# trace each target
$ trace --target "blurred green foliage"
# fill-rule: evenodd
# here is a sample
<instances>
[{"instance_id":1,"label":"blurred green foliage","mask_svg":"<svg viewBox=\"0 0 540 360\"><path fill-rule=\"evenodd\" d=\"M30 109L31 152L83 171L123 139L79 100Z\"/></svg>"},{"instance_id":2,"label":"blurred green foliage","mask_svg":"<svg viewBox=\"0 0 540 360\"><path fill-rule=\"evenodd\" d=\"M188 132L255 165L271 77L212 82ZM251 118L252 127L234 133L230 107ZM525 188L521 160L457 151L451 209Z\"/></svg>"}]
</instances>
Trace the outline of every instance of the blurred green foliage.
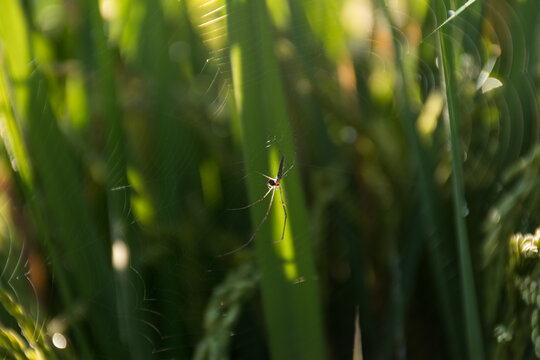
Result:
<instances>
[{"instance_id":1,"label":"blurred green foliage","mask_svg":"<svg viewBox=\"0 0 540 360\"><path fill-rule=\"evenodd\" d=\"M0 155L0 353L4 358L129 359L353 358L353 345L367 359L536 358L540 352L538 286L540 280L537 229L540 225L540 44L538 40L540 7L536 0L482 1L417 0L401 1L365 0L210 0L0 0L0 122L3 145ZM289 171L274 194L246 210L231 210L258 201L268 190L263 175L276 176L281 154ZM253 243L236 251L251 238L256 230ZM360 325L355 334L356 308Z\"/></svg>"}]
</instances>

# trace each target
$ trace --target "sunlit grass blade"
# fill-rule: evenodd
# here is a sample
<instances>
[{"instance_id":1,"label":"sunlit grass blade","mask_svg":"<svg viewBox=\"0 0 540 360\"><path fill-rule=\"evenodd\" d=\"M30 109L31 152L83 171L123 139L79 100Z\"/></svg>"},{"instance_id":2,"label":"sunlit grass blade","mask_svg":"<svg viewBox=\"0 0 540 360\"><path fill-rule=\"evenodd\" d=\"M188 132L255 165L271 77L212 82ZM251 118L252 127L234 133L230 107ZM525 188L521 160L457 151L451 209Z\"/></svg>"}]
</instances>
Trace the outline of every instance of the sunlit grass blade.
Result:
<instances>
[{"instance_id":1,"label":"sunlit grass blade","mask_svg":"<svg viewBox=\"0 0 540 360\"><path fill-rule=\"evenodd\" d=\"M3 10L0 14L0 63L0 116L2 120L2 126L6 130L3 135L15 174L20 177L22 188L30 207L35 226L41 237L42 244L49 253L53 270L56 275L56 282L67 313L72 315L74 302L74 296L65 271L61 266L60 257L51 239L50 230L46 226L45 216L41 211L35 191L35 180L31 164L29 145L23 142L23 128L28 123L24 115L30 110L29 98L31 89L30 85L30 49L28 45L29 35L21 9L16 2L4 1L0 3ZM90 359L90 349L85 335L79 323L74 323L74 333L81 350L81 357ZM11 79L19 79L18 83L12 84ZM5 51L6 47L10 49L9 53Z\"/></svg>"},{"instance_id":2,"label":"sunlit grass blade","mask_svg":"<svg viewBox=\"0 0 540 360\"><path fill-rule=\"evenodd\" d=\"M12 89L6 92L11 95L10 102L21 132L25 134L26 147L35 172L35 178L26 187L25 194L34 214L37 229L42 231L39 237L52 260L52 267L59 284L59 290L68 315L72 315L75 298L83 302L83 306L93 320L91 329L97 348L107 349L106 342L111 340L103 338L102 331L114 313L110 293L113 284L102 279L110 279L110 267L105 250L99 243L86 201L83 197L82 183L77 161L58 125L48 99L48 87L34 61L32 34L28 30L22 10L13 2L2 2L2 7L0 36L5 45L11 50L6 53L5 62L8 74L4 74L4 84ZM89 357L89 348L79 326L74 324L79 343L83 350L83 356ZM90 299L98 299L102 308L96 309ZM20 44L16 44L17 39L24 40Z\"/></svg>"},{"instance_id":3,"label":"sunlit grass blade","mask_svg":"<svg viewBox=\"0 0 540 360\"><path fill-rule=\"evenodd\" d=\"M458 16L471 5L477 1L478 0L469 0L450 15L443 23L436 27L432 32L427 35L424 39L431 36L432 35Z\"/></svg>"},{"instance_id":4,"label":"sunlit grass blade","mask_svg":"<svg viewBox=\"0 0 540 360\"><path fill-rule=\"evenodd\" d=\"M260 270L264 310L272 359L321 359L325 357L319 290L315 274L314 262L305 203L298 170L293 168L284 179L282 185L287 194L288 204L287 208L288 216L285 238L279 243L274 242L280 238L284 219L283 209L280 201L275 199L269 221L272 225L262 226L254 241ZM275 146L284 154L287 164L291 164L296 155L279 73L273 49L273 38L265 0L248 1L230 0L227 4L229 42L233 84L236 106L243 130L242 140L247 173L254 174L259 171L275 177L279 160L276 149L266 149L267 139L277 138ZM252 202L260 198L265 189L264 181L257 175L247 178L249 198ZM251 210L253 224L259 223L264 216L265 207L253 206Z\"/></svg>"}]
</instances>

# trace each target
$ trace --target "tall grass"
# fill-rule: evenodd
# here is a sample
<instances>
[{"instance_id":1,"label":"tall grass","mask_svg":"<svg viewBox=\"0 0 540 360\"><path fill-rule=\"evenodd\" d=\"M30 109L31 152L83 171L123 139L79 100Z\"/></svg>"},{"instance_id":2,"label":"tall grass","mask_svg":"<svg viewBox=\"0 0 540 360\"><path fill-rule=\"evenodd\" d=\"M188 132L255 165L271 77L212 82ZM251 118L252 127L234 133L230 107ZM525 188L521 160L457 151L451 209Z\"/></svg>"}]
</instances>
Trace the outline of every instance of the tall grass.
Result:
<instances>
[{"instance_id":1,"label":"tall grass","mask_svg":"<svg viewBox=\"0 0 540 360\"><path fill-rule=\"evenodd\" d=\"M455 60L459 56L451 42L452 37L451 26L439 28L440 53L438 57L441 70L441 82L445 92L445 101L446 105L444 115L450 126L450 141L452 161L452 184L455 222L456 226L456 234L458 245L458 256L460 273L463 314L468 354L468 359L480 359L484 358L482 335L472 265L466 220L470 212L465 198L464 181L462 165L463 153L459 131L459 116L458 89L456 76L457 66ZM439 23L445 24L447 4L441 1L437 5L437 18Z\"/></svg>"},{"instance_id":2,"label":"tall grass","mask_svg":"<svg viewBox=\"0 0 540 360\"><path fill-rule=\"evenodd\" d=\"M340 2L238 0L198 1L146 0L0 1L0 119L3 148L0 165L0 323L0 353L7 358L197 358L345 359L350 358L497 358L534 357L538 351L538 265L536 230L540 221L538 186L540 46L536 38L540 8L535 1L482 2L347 0ZM277 190L247 209L229 210L256 202L268 191L265 175L275 177L283 155L287 172Z\"/></svg>"},{"instance_id":3,"label":"tall grass","mask_svg":"<svg viewBox=\"0 0 540 360\"><path fill-rule=\"evenodd\" d=\"M234 93L238 118L242 124L242 139L247 174L262 170L269 174L277 174L276 166L268 166L269 162L277 163L276 149L265 154L263 150L267 139L280 136L275 145L287 160L284 170L290 169L283 181L283 190L273 192L273 208L269 220L273 226L261 227L257 235L256 245L266 322L268 327L271 354L273 358L320 359L325 357L321 312L320 294L314 266L313 250L305 203L299 173L294 167L296 160L292 130L273 49L273 36L265 1L242 2L233 0L227 2L230 56ZM251 202L257 201L265 191L261 178L248 177L248 188ZM259 224L265 216L266 208L262 207L252 207L252 224ZM281 241L282 225L288 219L284 237ZM286 203L287 219L283 211L281 201Z\"/></svg>"}]
</instances>

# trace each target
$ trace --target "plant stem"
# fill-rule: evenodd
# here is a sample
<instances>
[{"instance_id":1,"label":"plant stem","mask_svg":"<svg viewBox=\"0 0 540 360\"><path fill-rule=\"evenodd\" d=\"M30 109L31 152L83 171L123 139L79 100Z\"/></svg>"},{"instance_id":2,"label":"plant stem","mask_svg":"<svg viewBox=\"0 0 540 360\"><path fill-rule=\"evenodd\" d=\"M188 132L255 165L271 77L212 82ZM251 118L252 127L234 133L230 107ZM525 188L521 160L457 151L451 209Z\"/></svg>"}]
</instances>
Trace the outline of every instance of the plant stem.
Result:
<instances>
[{"instance_id":1,"label":"plant stem","mask_svg":"<svg viewBox=\"0 0 540 360\"><path fill-rule=\"evenodd\" d=\"M458 119L459 117L457 95L456 91L457 86L454 72L456 68L455 60L456 56L451 40L451 26L439 28L439 39L440 43L439 62L441 69L441 81L445 88L446 102L446 109L445 114L450 125L450 140L452 160L452 180L454 203L454 212L458 246L458 256L459 260L465 330L468 354L468 359L483 359L484 355L482 335L475 289L473 272L467 232L466 218L468 210L464 192L464 185L462 163L463 156L461 148ZM443 23L445 16L445 5L443 1L439 0L437 8L438 23Z\"/></svg>"}]
</instances>

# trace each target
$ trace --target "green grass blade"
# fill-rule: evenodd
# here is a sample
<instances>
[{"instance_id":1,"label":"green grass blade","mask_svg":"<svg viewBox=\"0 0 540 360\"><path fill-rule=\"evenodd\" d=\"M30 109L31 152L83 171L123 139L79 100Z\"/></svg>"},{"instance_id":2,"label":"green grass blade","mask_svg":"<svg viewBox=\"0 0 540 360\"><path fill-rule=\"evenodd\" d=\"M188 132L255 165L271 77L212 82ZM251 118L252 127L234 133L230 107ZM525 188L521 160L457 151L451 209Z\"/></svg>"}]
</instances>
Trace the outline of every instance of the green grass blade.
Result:
<instances>
[{"instance_id":1,"label":"green grass blade","mask_svg":"<svg viewBox=\"0 0 540 360\"><path fill-rule=\"evenodd\" d=\"M261 283L265 316L272 359L323 359L325 355L318 284L316 278L307 214L298 169L293 168L282 183L288 198L288 210L287 227L283 241L275 243L280 237L284 219L278 192L274 196L274 206L266 224L262 225L255 239L255 246L261 274ZM275 176L279 158L277 152L265 149L266 140L277 137L279 150L286 156L287 166L295 159L295 150L279 73L273 50L272 29L269 22L266 4L261 0L251 1L227 0L230 55L235 99L243 131L243 146L247 173L251 175L259 171ZM265 190L265 178L250 175L247 180L250 200L254 201L260 198ZM263 218L266 210L265 205L251 207L252 223L257 225ZM269 159L273 165L270 172Z\"/></svg>"},{"instance_id":2,"label":"green grass blade","mask_svg":"<svg viewBox=\"0 0 540 360\"><path fill-rule=\"evenodd\" d=\"M454 12L453 12L451 16L447 18L444 22L435 28L431 33L427 35L424 39L430 36L439 30L447 24L458 16L471 5L478 0L469 0L459 8Z\"/></svg>"},{"instance_id":3,"label":"green grass blade","mask_svg":"<svg viewBox=\"0 0 540 360\"><path fill-rule=\"evenodd\" d=\"M407 138L411 148L413 163L416 168L419 184L420 198L422 205L424 232L429 235L427 246L429 253L430 265L432 269L444 326L449 345L454 359L460 358L459 330L455 320L457 315L452 304L451 289L449 289L447 279L452 276L454 268L445 264L442 243L447 240L442 223L440 211L442 207L435 190L432 160L421 142L416 129L416 116L412 107L413 95L408 84L410 79L405 70L405 53L399 40L401 36L389 10L388 6L379 0L378 5L383 11L392 29L393 43L396 54L396 66L400 79L401 92L404 96L400 97L404 124ZM406 261L411 259L411 253L406 253L404 260L404 266L414 266ZM405 293L413 289L404 289ZM405 268L405 275L409 272Z\"/></svg>"},{"instance_id":4,"label":"green grass blade","mask_svg":"<svg viewBox=\"0 0 540 360\"><path fill-rule=\"evenodd\" d=\"M98 1L92 0L86 0L85 5L90 18L92 37L92 41L89 45L94 49L93 53L96 58L91 63L96 65L96 71L99 77L99 101L104 104L101 114L105 120L105 126L107 137L104 155L107 163L106 186L110 236L110 240L113 251L113 264L115 257L126 251L129 257L138 258L138 252L130 236L127 225L126 198L126 189L128 185L124 135L121 122L122 118L119 105L114 74L114 60L107 44L107 40L104 30L104 24L100 14ZM134 299L138 296L138 289L133 286L139 281L134 274L128 269L130 258L127 263L115 265L115 296L118 318L119 338L133 359L140 359L144 358L143 354L150 351L148 343L140 341L140 323L136 321L137 315L137 305Z\"/></svg>"},{"instance_id":5,"label":"green grass blade","mask_svg":"<svg viewBox=\"0 0 540 360\"><path fill-rule=\"evenodd\" d=\"M0 16L0 36L7 49L5 61L4 86L12 88L6 92L10 95L10 102L21 133L25 133L25 141L35 174L35 179L27 185L25 194L33 210L37 228L42 231L39 237L48 251L67 313L72 314L75 299L81 301L86 313L93 320L91 330L99 352L108 350L110 338L106 339L103 335L103 329L111 326L109 320L114 313L110 293L113 284L102 279L111 279L110 267L105 250L99 243L86 201L83 197L82 183L77 161L58 125L48 99L48 88L45 80L35 65L32 44L32 35L28 29L22 10L15 2L4 1L0 5L4 10ZM83 349L84 356L89 357L89 347L78 325L74 325L78 343ZM99 303L100 309L93 307Z\"/></svg>"},{"instance_id":6,"label":"green grass blade","mask_svg":"<svg viewBox=\"0 0 540 360\"><path fill-rule=\"evenodd\" d=\"M474 280L467 230L466 217L468 210L465 197L463 171L462 165L463 159L458 121L459 117L457 90L457 82L455 74L456 66L455 62L456 54L451 39L451 30L447 27L442 27L439 32L440 49L439 56L439 62L441 69L441 81L444 85L446 100L446 110L445 115L448 119L450 126L450 138L452 162L452 185L453 189L455 222L458 245L458 255L462 293L464 323L468 354L469 359L484 359L483 341ZM445 15L445 5L444 1L437 1L437 17L439 22L443 22Z\"/></svg>"},{"instance_id":7,"label":"green grass blade","mask_svg":"<svg viewBox=\"0 0 540 360\"><path fill-rule=\"evenodd\" d=\"M56 275L56 280L62 300L69 314L73 309L74 297L64 270L60 266L59 254L55 249L48 229L34 192L35 181L28 149L23 138L22 122L26 107L17 107L17 100L24 104L28 101L30 88L26 82L22 81L12 84L11 79L27 80L30 76L31 69L28 65L30 58L30 49L27 41L29 37L28 30L22 15L22 9L14 2L9 1L0 3L3 10L0 15L0 54L1 58L0 75L0 113L2 120L2 125L5 130L4 139L15 172L21 180L23 191L28 201L35 224L45 247L49 252L53 269ZM74 323L74 335L81 349L82 358L90 359L90 350L84 333L78 323ZM4 48L10 48L9 52Z\"/></svg>"}]
</instances>

